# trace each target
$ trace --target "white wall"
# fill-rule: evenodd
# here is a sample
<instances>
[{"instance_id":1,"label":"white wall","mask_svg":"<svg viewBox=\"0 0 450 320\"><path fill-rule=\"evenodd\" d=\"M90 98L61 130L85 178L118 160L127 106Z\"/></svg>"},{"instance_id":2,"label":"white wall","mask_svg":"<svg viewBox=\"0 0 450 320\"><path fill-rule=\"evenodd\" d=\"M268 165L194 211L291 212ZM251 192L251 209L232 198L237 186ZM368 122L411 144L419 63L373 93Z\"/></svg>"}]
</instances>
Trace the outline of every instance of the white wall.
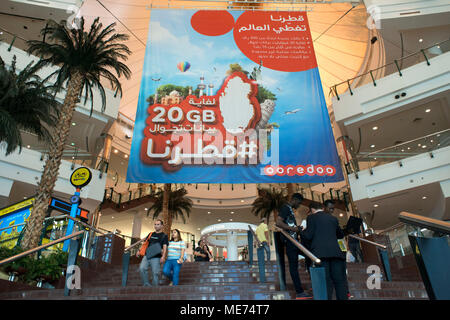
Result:
<instances>
[{"instance_id":1,"label":"white wall","mask_svg":"<svg viewBox=\"0 0 450 320\"><path fill-rule=\"evenodd\" d=\"M373 175L371 175L369 170L365 170L358 172L358 179L355 174L349 175L349 181L352 192L352 196L354 201L373 198L437 182L443 182L450 179L450 147L447 147L433 151L433 158L427 153L422 154L400 160L404 166L400 167L398 161L379 166L373 168Z\"/></svg>"},{"instance_id":2,"label":"white wall","mask_svg":"<svg viewBox=\"0 0 450 320\"><path fill-rule=\"evenodd\" d=\"M40 181L45 162L41 160L41 153L36 151L23 148L21 152L16 151L6 157L4 150L0 150L0 183L2 183L1 191L3 196L6 192L9 196L9 190L5 190L7 185L2 182L19 181L36 187ZM93 175L91 181L88 186L84 187L81 191L81 198L93 200L97 204L103 200L106 178L105 173L100 180L99 176L100 172L96 170L90 169ZM70 183L69 179L73 171L71 168L72 163L62 159L57 180L53 191L62 193L69 197L74 194L75 189ZM88 208L84 203L82 206L91 211L95 208ZM75 165L74 170L81 166ZM85 203L91 203L93 201Z\"/></svg>"},{"instance_id":3,"label":"white wall","mask_svg":"<svg viewBox=\"0 0 450 320\"><path fill-rule=\"evenodd\" d=\"M430 66L423 62L403 70L401 76L397 73L392 74L376 81L377 87L370 83L353 90L354 94L352 96L348 91L340 96L340 100L333 96L332 100L335 118L337 122L346 125L369 119L382 113L409 105L418 100L431 97L440 93L450 90L450 51L430 59ZM406 93L406 96L395 99L396 94Z\"/></svg>"}]
</instances>

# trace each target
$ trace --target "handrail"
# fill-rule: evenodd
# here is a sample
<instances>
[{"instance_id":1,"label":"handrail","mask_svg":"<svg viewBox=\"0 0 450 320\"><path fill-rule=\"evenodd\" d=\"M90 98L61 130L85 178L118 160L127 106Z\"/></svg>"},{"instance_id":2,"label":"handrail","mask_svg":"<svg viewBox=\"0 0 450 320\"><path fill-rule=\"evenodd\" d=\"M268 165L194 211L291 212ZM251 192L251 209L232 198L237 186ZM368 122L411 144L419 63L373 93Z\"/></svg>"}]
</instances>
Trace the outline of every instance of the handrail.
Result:
<instances>
[{"instance_id":1,"label":"handrail","mask_svg":"<svg viewBox=\"0 0 450 320\"><path fill-rule=\"evenodd\" d=\"M11 262L18 259L34 253L41 250L67 240L78 236L84 233L86 231L79 231L77 232L59 239L37 247L16 255L0 261L0 265L4 264L5 263Z\"/></svg>"},{"instance_id":2,"label":"handrail","mask_svg":"<svg viewBox=\"0 0 450 320\"><path fill-rule=\"evenodd\" d=\"M124 252L126 252L130 250L132 248L136 246L144 241L145 241L146 238L144 238L135 243L131 245L124 249Z\"/></svg>"},{"instance_id":3,"label":"handrail","mask_svg":"<svg viewBox=\"0 0 450 320\"><path fill-rule=\"evenodd\" d=\"M448 131L450 132L450 129L447 129L440 131L424 136L410 140L406 142L401 143L394 146L385 147L385 148L375 151L372 152L365 155L363 156L365 157L358 157L359 159L362 158L367 158L374 154L390 149L395 147L396 148L403 145L408 144L415 141L422 139L423 139L436 135L441 134Z\"/></svg>"},{"instance_id":4,"label":"handrail","mask_svg":"<svg viewBox=\"0 0 450 320\"><path fill-rule=\"evenodd\" d=\"M308 250L291 236L286 232L284 230L280 229L280 232L288 239L298 248L309 258L316 264L320 264L321 262L322 261L318 258Z\"/></svg>"},{"instance_id":5,"label":"handrail","mask_svg":"<svg viewBox=\"0 0 450 320\"><path fill-rule=\"evenodd\" d=\"M372 69L367 72L348 79L340 83L331 86L331 88L336 88L341 85L344 84L348 84L348 82L367 75L374 71L384 68L391 65L395 63L395 61L401 61L410 57L418 54L423 53L423 51L440 45L450 40L450 39L448 39L434 44L428 47L426 47L416 52L410 54L392 62L386 64L382 66Z\"/></svg>"},{"instance_id":6,"label":"handrail","mask_svg":"<svg viewBox=\"0 0 450 320\"><path fill-rule=\"evenodd\" d=\"M253 236L253 237L256 241L256 243L257 243L259 247L261 247L261 243L258 238L255 232L251 227L252 226L248 225L249 230L252 232Z\"/></svg>"},{"instance_id":7,"label":"handrail","mask_svg":"<svg viewBox=\"0 0 450 320\"><path fill-rule=\"evenodd\" d=\"M98 229L88 224L78 220L75 218L68 215L65 217L68 218L72 220L78 224L80 224L90 229L95 230L93 231L103 234L107 234Z\"/></svg>"},{"instance_id":8,"label":"handrail","mask_svg":"<svg viewBox=\"0 0 450 320\"><path fill-rule=\"evenodd\" d=\"M405 212L401 212L399 215L399 220L407 224L424 228L437 232L448 234L450 234L450 223L443 221L431 218Z\"/></svg>"},{"instance_id":9,"label":"handrail","mask_svg":"<svg viewBox=\"0 0 450 320\"><path fill-rule=\"evenodd\" d=\"M348 236L358 240L361 241L377 246L383 249L387 249L387 246L371 241L354 235L348 235Z\"/></svg>"}]
</instances>

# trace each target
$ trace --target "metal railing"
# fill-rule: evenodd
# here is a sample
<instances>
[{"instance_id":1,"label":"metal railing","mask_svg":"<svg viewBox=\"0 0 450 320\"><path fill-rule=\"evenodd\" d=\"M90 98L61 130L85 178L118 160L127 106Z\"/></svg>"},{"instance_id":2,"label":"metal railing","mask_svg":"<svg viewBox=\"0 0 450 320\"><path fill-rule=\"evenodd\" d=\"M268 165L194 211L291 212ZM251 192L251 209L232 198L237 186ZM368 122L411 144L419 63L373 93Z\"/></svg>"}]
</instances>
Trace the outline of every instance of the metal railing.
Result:
<instances>
[{"instance_id":1,"label":"metal railing","mask_svg":"<svg viewBox=\"0 0 450 320\"><path fill-rule=\"evenodd\" d=\"M341 95L348 90L352 96L354 94L353 89L366 84L366 82L354 81L354 80L369 76L373 85L376 86L377 84L376 80L383 78L391 74L397 73L401 76L403 76L402 70L422 62L426 62L428 66L431 65L430 59L446 52L450 50L450 39L448 39L424 48L418 51L393 61L380 67L376 68L352 78L346 80L340 83L336 84L330 88L330 93L339 100ZM382 76L378 77L375 76L376 72L383 69ZM358 83L357 85L353 85L354 83Z\"/></svg>"},{"instance_id":2,"label":"metal railing","mask_svg":"<svg viewBox=\"0 0 450 320\"><path fill-rule=\"evenodd\" d=\"M443 234L450 235L450 223L443 221L406 212L401 212L399 215L399 220L409 225L434 231L434 232Z\"/></svg>"},{"instance_id":3,"label":"metal railing","mask_svg":"<svg viewBox=\"0 0 450 320\"><path fill-rule=\"evenodd\" d=\"M450 146L450 129L446 129L438 132L417 138L375 151L368 153L359 153L356 158L351 160L346 166L348 173L354 173L362 170L369 169L372 174L372 168L386 164L398 161L399 165L402 166L401 160L424 153L429 153L431 159L433 156L433 151Z\"/></svg>"},{"instance_id":4,"label":"metal railing","mask_svg":"<svg viewBox=\"0 0 450 320\"><path fill-rule=\"evenodd\" d=\"M348 235L348 237L351 237L360 241L362 241L369 244L373 245L382 249L385 250L387 249L387 246L385 245L380 244L363 238L353 235Z\"/></svg>"},{"instance_id":5,"label":"metal railing","mask_svg":"<svg viewBox=\"0 0 450 320\"><path fill-rule=\"evenodd\" d=\"M280 229L279 232L280 232L288 239L304 254L316 264L320 264L321 262L322 261L318 258L307 249L301 244L293 238L288 233L283 230Z\"/></svg>"},{"instance_id":6,"label":"metal railing","mask_svg":"<svg viewBox=\"0 0 450 320\"><path fill-rule=\"evenodd\" d=\"M49 247L65 241L79 236L85 232L86 231L79 231L64 237L57 240L52 241L48 243L29 250L11 257L5 259L1 261L0 260L0 265L14 261L18 259L29 255Z\"/></svg>"}]
</instances>

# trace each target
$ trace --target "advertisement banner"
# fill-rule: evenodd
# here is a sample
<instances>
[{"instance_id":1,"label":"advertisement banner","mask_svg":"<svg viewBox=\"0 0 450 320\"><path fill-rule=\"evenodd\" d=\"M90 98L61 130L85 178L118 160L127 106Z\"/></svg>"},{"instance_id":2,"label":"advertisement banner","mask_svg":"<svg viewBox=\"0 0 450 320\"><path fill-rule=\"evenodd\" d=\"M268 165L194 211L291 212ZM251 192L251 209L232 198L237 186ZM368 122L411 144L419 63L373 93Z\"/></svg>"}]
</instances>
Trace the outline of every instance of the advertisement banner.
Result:
<instances>
[{"instance_id":1,"label":"advertisement banner","mask_svg":"<svg viewBox=\"0 0 450 320\"><path fill-rule=\"evenodd\" d=\"M131 150L127 174L127 182L138 183L245 183L334 182L344 180L341 169L322 88L306 13L289 11L203 11L166 9L168 10L152 10Z\"/></svg>"}]
</instances>

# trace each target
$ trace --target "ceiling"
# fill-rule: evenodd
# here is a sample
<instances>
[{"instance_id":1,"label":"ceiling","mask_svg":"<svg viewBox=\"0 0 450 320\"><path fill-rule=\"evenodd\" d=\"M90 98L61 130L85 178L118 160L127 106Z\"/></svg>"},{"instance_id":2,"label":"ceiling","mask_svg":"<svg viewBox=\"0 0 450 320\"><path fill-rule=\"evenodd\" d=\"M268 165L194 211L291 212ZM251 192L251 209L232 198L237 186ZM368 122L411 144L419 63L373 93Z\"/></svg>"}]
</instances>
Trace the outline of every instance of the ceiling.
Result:
<instances>
[{"instance_id":1,"label":"ceiling","mask_svg":"<svg viewBox=\"0 0 450 320\"><path fill-rule=\"evenodd\" d=\"M355 76L358 72L365 57L368 41L368 30L366 26L366 9L362 4L352 9L352 5L348 3L336 3L334 4L308 4L308 15L312 36L314 40L314 45L325 97L329 103L329 88L335 84ZM130 37L126 44L133 53L126 63L133 73L130 80L121 79L124 94L120 106L120 113L134 120L136 111L146 45L149 22L151 12L148 0L129 0L121 2L116 0L85 0L79 13L84 16L89 24L96 17L101 17L101 22L105 25L115 22L117 31L128 34ZM17 35L24 40L35 39L42 39L38 31L45 26L45 20L8 15L12 12L7 12L8 14L1 13L0 28ZM185 1L181 4L200 7L205 6L205 2ZM304 10L306 5L284 5L286 10L294 8L298 10ZM175 1L158 1L159 5L171 6ZM24 41L18 38L16 45L24 47ZM275 9L277 7L264 3L264 7ZM223 1L221 5L225 10L228 3ZM283 9L283 4L277 4L278 9ZM6 39L11 39L10 35L5 34Z\"/></svg>"},{"instance_id":2,"label":"ceiling","mask_svg":"<svg viewBox=\"0 0 450 320\"><path fill-rule=\"evenodd\" d=\"M427 100L417 101L413 104L408 105L408 109L400 112L394 110L382 114L380 119L373 117L368 121L347 125L345 128L349 136L353 141L355 149L362 153L367 153L389 147L434 133L445 130L450 128L450 113L448 108L449 104L450 92L439 96L434 96L432 100ZM359 128L361 131L361 136L359 133Z\"/></svg>"},{"instance_id":3,"label":"ceiling","mask_svg":"<svg viewBox=\"0 0 450 320\"><path fill-rule=\"evenodd\" d=\"M434 210L435 205L439 203L439 198L442 193L439 183L434 183L427 185L410 189L380 197L369 199L364 199L360 201L355 201L355 204L359 212L370 212L375 211L374 221L372 227L377 230L381 230L389 227L399 222L398 217L399 213L404 211L424 216L430 216L430 213Z\"/></svg>"}]
</instances>

